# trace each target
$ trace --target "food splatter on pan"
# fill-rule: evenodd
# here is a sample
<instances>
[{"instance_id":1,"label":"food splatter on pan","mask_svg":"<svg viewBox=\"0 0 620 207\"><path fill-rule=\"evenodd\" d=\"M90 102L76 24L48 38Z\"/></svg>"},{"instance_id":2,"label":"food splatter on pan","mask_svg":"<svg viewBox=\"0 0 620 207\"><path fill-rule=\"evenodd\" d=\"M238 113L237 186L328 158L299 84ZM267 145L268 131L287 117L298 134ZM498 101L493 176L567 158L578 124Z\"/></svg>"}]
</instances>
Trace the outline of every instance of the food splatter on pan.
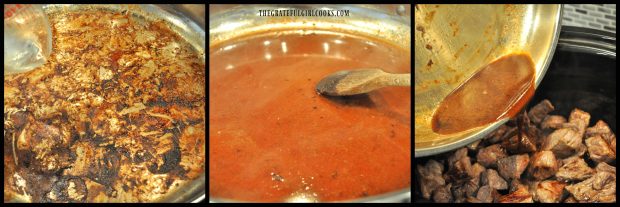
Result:
<instances>
[{"instance_id":1,"label":"food splatter on pan","mask_svg":"<svg viewBox=\"0 0 620 207\"><path fill-rule=\"evenodd\" d=\"M205 147L205 74L203 54L195 51L189 44L169 29L165 22L146 22L125 12L97 11L63 12L49 15L53 34L53 52L47 63L41 68L22 74L4 76L4 194L5 201L15 197L22 197L34 202L144 202L155 201L174 191L185 182L196 178L204 173Z\"/></svg>"}]
</instances>

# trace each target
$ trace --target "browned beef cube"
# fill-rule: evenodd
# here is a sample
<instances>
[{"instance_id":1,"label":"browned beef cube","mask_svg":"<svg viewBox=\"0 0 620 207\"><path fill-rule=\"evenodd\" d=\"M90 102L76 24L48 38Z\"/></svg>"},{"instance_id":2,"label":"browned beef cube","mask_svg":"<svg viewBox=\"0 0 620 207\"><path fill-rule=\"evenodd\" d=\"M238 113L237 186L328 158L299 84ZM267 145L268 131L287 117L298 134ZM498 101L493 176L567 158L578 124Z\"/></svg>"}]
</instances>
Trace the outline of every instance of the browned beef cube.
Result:
<instances>
[{"instance_id":1,"label":"browned beef cube","mask_svg":"<svg viewBox=\"0 0 620 207\"><path fill-rule=\"evenodd\" d=\"M514 181L512 184L511 182L511 188L515 188L512 192L506 195L500 197L498 200L499 203L533 203L533 198L529 191L528 191L527 187L517 182L515 185Z\"/></svg>"},{"instance_id":2,"label":"browned beef cube","mask_svg":"<svg viewBox=\"0 0 620 207\"><path fill-rule=\"evenodd\" d=\"M616 172L616 167L609 165L606 163L598 163L596 167L596 172L608 172L612 174L615 174Z\"/></svg>"},{"instance_id":3,"label":"browned beef cube","mask_svg":"<svg viewBox=\"0 0 620 207\"><path fill-rule=\"evenodd\" d=\"M433 196L433 201L437 202L438 203L449 203L453 201L453 199L451 189L451 184L449 184L440 187L434 191Z\"/></svg>"},{"instance_id":4,"label":"browned beef cube","mask_svg":"<svg viewBox=\"0 0 620 207\"><path fill-rule=\"evenodd\" d=\"M556 173L559 167L557 161L553 152L549 151L541 151L536 153L530 158L530 162L528 170L529 175L533 178L537 180L543 180L552 176Z\"/></svg>"},{"instance_id":5,"label":"browned beef cube","mask_svg":"<svg viewBox=\"0 0 620 207\"><path fill-rule=\"evenodd\" d=\"M615 142L616 138L615 135L604 121L600 120L594 125L595 126L586 129L586 136L584 137L591 137L599 135L600 136L608 143L612 151L615 153L616 149L615 146Z\"/></svg>"},{"instance_id":6,"label":"browned beef cube","mask_svg":"<svg viewBox=\"0 0 620 207\"><path fill-rule=\"evenodd\" d=\"M480 202L485 203L491 203L496 200L499 200L499 193L493 187L486 185L481 187L480 187L477 193L476 197Z\"/></svg>"},{"instance_id":7,"label":"browned beef cube","mask_svg":"<svg viewBox=\"0 0 620 207\"><path fill-rule=\"evenodd\" d=\"M582 138L576 130L569 128L563 128L556 130L547 136L543 141L542 146L542 150L548 150L553 151L557 158L562 159L573 155L583 149Z\"/></svg>"},{"instance_id":8,"label":"browned beef cube","mask_svg":"<svg viewBox=\"0 0 620 207\"><path fill-rule=\"evenodd\" d=\"M558 203L561 201L562 195L563 190L566 185L565 183L558 181L547 180L539 183L538 184L536 190L535 196L535 200L537 200L542 203Z\"/></svg>"},{"instance_id":9,"label":"browned beef cube","mask_svg":"<svg viewBox=\"0 0 620 207\"><path fill-rule=\"evenodd\" d=\"M509 192L511 193L516 191L520 189L520 188L524 188L524 186L527 190L527 187L517 179L512 179L514 180L510 181Z\"/></svg>"},{"instance_id":10,"label":"browned beef cube","mask_svg":"<svg viewBox=\"0 0 620 207\"><path fill-rule=\"evenodd\" d=\"M479 185L480 181L480 176L486 169L478 163L476 163L476 164L472 166L472 170L471 170L473 173L472 177L470 178L470 182L474 183L476 184L475 189L476 187L476 190L481 186Z\"/></svg>"},{"instance_id":11,"label":"browned beef cube","mask_svg":"<svg viewBox=\"0 0 620 207\"><path fill-rule=\"evenodd\" d=\"M445 177L448 182L452 182L463 179L473 177L470 175L473 175L472 170L471 159L467 155L467 148L463 147L458 150L448 158L448 167L449 165L448 171L445 176Z\"/></svg>"},{"instance_id":12,"label":"browned beef cube","mask_svg":"<svg viewBox=\"0 0 620 207\"><path fill-rule=\"evenodd\" d=\"M482 173L480 177L481 181L480 185L487 185L494 189L500 190L504 190L508 188L508 184L507 183L495 170L491 169L487 169L486 171Z\"/></svg>"},{"instance_id":13,"label":"browned beef cube","mask_svg":"<svg viewBox=\"0 0 620 207\"><path fill-rule=\"evenodd\" d=\"M591 169L583 159L582 157L574 156L563 160L563 164L560 168L556 174L557 179L561 181L579 181L584 180L591 177L596 172L592 169Z\"/></svg>"},{"instance_id":14,"label":"browned beef cube","mask_svg":"<svg viewBox=\"0 0 620 207\"><path fill-rule=\"evenodd\" d=\"M419 175L420 183L420 189L422 196L426 199L430 199L431 195L432 195L433 191L441 186L445 185L445 181L443 177L442 178L443 165L436 161L431 159L427 163L425 166L417 165L417 171Z\"/></svg>"},{"instance_id":15,"label":"browned beef cube","mask_svg":"<svg viewBox=\"0 0 620 207\"><path fill-rule=\"evenodd\" d=\"M534 143L535 144L534 146L536 150L540 150L540 146L542 145L543 138L546 136L544 132L538 128L532 125L532 126L525 127L525 132L527 136L528 134L528 138L530 138L530 142Z\"/></svg>"},{"instance_id":16,"label":"browned beef cube","mask_svg":"<svg viewBox=\"0 0 620 207\"><path fill-rule=\"evenodd\" d=\"M608 190L605 188L614 188L615 191L616 173L616 168L607 164L603 162L599 163L596 167L597 174L599 174L599 176L595 176L595 180L594 178L592 185L592 188L596 190ZM615 182L612 186L611 182Z\"/></svg>"},{"instance_id":17,"label":"browned beef cube","mask_svg":"<svg viewBox=\"0 0 620 207\"><path fill-rule=\"evenodd\" d=\"M537 202L536 197L535 195L536 191L538 185L541 181L526 179L522 179L523 184L528 190L532 196L534 202Z\"/></svg>"},{"instance_id":18,"label":"browned beef cube","mask_svg":"<svg viewBox=\"0 0 620 207\"><path fill-rule=\"evenodd\" d=\"M473 177L470 175L473 175L472 170L471 161L469 157L465 156L453 163L452 168L450 168L446 174L446 178L448 182L452 182Z\"/></svg>"},{"instance_id":19,"label":"browned beef cube","mask_svg":"<svg viewBox=\"0 0 620 207\"><path fill-rule=\"evenodd\" d=\"M540 125L542 129L558 129L563 127L563 124L567 122L566 118L562 116L558 115L549 115L542 121Z\"/></svg>"},{"instance_id":20,"label":"browned beef cube","mask_svg":"<svg viewBox=\"0 0 620 207\"><path fill-rule=\"evenodd\" d=\"M611 148L609 144L599 135L592 137L586 139L586 144L590 158L597 163L603 162L610 163L614 161L616 157L615 153Z\"/></svg>"},{"instance_id":21,"label":"browned beef cube","mask_svg":"<svg viewBox=\"0 0 620 207\"><path fill-rule=\"evenodd\" d=\"M590 118L590 114L577 108L575 108L571 113L569 117L569 123L571 123L575 124L578 128L578 135L582 137L584 136L585 130L587 127L589 123Z\"/></svg>"},{"instance_id":22,"label":"browned beef cube","mask_svg":"<svg viewBox=\"0 0 620 207\"><path fill-rule=\"evenodd\" d=\"M613 133L609 127L604 121L600 120L599 119L595 125L586 129L586 132L585 137L590 137L598 135L604 136L602 135L608 135ZM606 140L607 142L612 141L610 140Z\"/></svg>"},{"instance_id":23,"label":"browned beef cube","mask_svg":"<svg viewBox=\"0 0 620 207\"><path fill-rule=\"evenodd\" d=\"M467 157L467 148L463 147L455 151L448 159L448 167L449 169L453 168L454 164L455 163L460 160L464 157Z\"/></svg>"},{"instance_id":24,"label":"browned beef cube","mask_svg":"<svg viewBox=\"0 0 620 207\"><path fill-rule=\"evenodd\" d=\"M487 143L492 144L494 144L500 142L513 136L516 135L518 130L517 127L510 127L506 125L502 125L494 132L489 135L486 139Z\"/></svg>"},{"instance_id":25,"label":"browned beef cube","mask_svg":"<svg viewBox=\"0 0 620 207\"><path fill-rule=\"evenodd\" d=\"M522 155L515 155L504 158L498 160L498 169L499 173L503 178L507 180L514 179L519 179L523 171L527 168L529 161L529 157L526 153Z\"/></svg>"},{"instance_id":26,"label":"browned beef cube","mask_svg":"<svg viewBox=\"0 0 620 207\"><path fill-rule=\"evenodd\" d=\"M467 197L473 197L477 191L479 187L479 180L477 179L468 178L460 180L454 182L452 186L452 191L455 202L462 202L466 201Z\"/></svg>"},{"instance_id":27,"label":"browned beef cube","mask_svg":"<svg viewBox=\"0 0 620 207\"><path fill-rule=\"evenodd\" d=\"M502 158L507 157L507 154L503 148L498 144L495 144L479 150L476 157L478 163L488 168L491 167L496 167L497 165L497 160Z\"/></svg>"},{"instance_id":28,"label":"browned beef cube","mask_svg":"<svg viewBox=\"0 0 620 207\"><path fill-rule=\"evenodd\" d=\"M474 178L478 178L482 175L480 174L486 170L487 169L480 164L478 163L474 163L476 164L472 165L470 173L471 171L472 175L471 173L470 177Z\"/></svg>"},{"instance_id":29,"label":"browned beef cube","mask_svg":"<svg viewBox=\"0 0 620 207\"><path fill-rule=\"evenodd\" d=\"M615 167L612 167L604 163L600 163L597 167L597 172L594 176L579 183L567 186L566 185L566 190L577 200L581 202L600 202L611 203L616 201L616 182Z\"/></svg>"},{"instance_id":30,"label":"browned beef cube","mask_svg":"<svg viewBox=\"0 0 620 207\"><path fill-rule=\"evenodd\" d=\"M502 147L506 149L509 153L516 154L526 153L533 152L537 150L536 144L536 140L526 133L521 133L521 135L516 135L502 142Z\"/></svg>"},{"instance_id":31,"label":"browned beef cube","mask_svg":"<svg viewBox=\"0 0 620 207\"><path fill-rule=\"evenodd\" d=\"M533 107L529 110L528 116L531 121L536 124L539 124L548 113L554 110L554 107L549 100L545 99Z\"/></svg>"}]
</instances>

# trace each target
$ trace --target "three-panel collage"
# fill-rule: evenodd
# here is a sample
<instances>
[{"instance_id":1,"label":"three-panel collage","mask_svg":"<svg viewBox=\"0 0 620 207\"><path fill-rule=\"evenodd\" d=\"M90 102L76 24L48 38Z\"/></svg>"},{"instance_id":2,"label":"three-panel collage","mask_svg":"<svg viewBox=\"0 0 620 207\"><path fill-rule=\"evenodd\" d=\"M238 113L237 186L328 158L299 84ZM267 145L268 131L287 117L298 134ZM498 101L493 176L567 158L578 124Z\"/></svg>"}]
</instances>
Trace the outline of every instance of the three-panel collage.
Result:
<instances>
[{"instance_id":1,"label":"three-panel collage","mask_svg":"<svg viewBox=\"0 0 620 207\"><path fill-rule=\"evenodd\" d=\"M616 203L616 69L615 4L177 4L4 4L4 203L207 203L236 203L401 203L407 205L433 205L437 203Z\"/></svg>"}]
</instances>

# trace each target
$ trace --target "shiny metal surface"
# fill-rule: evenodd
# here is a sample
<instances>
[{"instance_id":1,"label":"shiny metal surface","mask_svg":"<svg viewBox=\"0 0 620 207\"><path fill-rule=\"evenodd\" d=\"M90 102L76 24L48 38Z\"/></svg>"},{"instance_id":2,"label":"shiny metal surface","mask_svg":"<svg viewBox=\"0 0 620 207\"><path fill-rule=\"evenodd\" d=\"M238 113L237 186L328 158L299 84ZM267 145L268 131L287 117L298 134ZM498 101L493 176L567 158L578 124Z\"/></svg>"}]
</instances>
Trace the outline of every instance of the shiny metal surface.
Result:
<instances>
[{"instance_id":1,"label":"shiny metal surface","mask_svg":"<svg viewBox=\"0 0 620 207\"><path fill-rule=\"evenodd\" d=\"M402 15L395 15L396 9L391 12L395 14L390 14L386 12L384 7L374 7L368 8L360 6L342 5L297 5L293 6L261 5L250 5L246 6L224 7L221 9L229 9L224 11L218 10L210 10L216 14L210 15L209 24L209 42L210 46L216 45L227 40L254 34L262 31L307 30L339 31L351 34L360 34L366 36L374 37L395 45L404 49L410 50L411 41L410 24L410 19L406 14ZM296 16L283 16L276 18L270 18L256 15L259 10L274 10L277 9L333 9L331 10L344 9L349 10L352 15L346 18L333 18L306 16L302 17Z\"/></svg>"},{"instance_id":2,"label":"shiny metal surface","mask_svg":"<svg viewBox=\"0 0 620 207\"><path fill-rule=\"evenodd\" d=\"M210 5L209 32L209 46L212 47L232 39L251 35L265 31L283 31L287 30L306 31L335 31L350 34L356 34L376 38L403 49L410 51L411 40L410 5L241 5ZM352 15L346 18L306 17L284 17L270 18L258 16L257 12L262 9L326 9L331 10L342 9L349 10ZM411 202L411 187L360 199L349 200L337 202ZM232 200L223 198L209 197L209 203L245 202L247 201Z\"/></svg>"},{"instance_id":3,"label":"shiny metal surface","mask_svg":"<svg viewBox=\"0 0 620 207\"><path fill-rule=\"evenodd\" d=\"M561 15L561 5L425 5L417 4L415 8L415 148L415 157L428 156L452 150L470 143L483 137L507 121L506 119L462 132L445 135L441 135L432 131L431 122L433 114L441 101L451 92L481 67L504 55L517 52L521 52L530 54L535 65L535 83L537 87L540 83L550 62L559 36Z\"/></svg>"},{"instance_id":4,"label":"shiny metal surface","mask_svg":"<svg viewBox=\"0 0 620 207\"><path fill-rule=\"evenodd\" d=\"M142 18L146 21L163 20L167 22L171 30L175 32L192 46L199 54L203 54L201 58L204 64L206 57L204 54L205 42L205 37L204 26L202 27L190 18L183 11L176 11L174 7L163 5L44 5L43 10L47 13L69 11L94 10L126 11L138 18ZM196 179L188 181L175 190L168 192L164 198L155 202L183 202L187 203L192 202L196 203L204 200L205 196L205 172ZM26 198L22 197L15 198L9 202L29 202Z\"/></svg>"},{"instance_id":5,"label":"shiny metal surface","mask_svg":"<svg viewBox=\"0 0 620 207\"><path fill-rule=\"evenodd\" d=\"M56 11L72 11L88 9L99 9L115 11L128 11L133 15L142 18L147 21L162 20L166 21L171 27L170 29L175 32L185 40L192 45L195 50L204 55L205 41L205 32L203 28L184 13L176 10L176 8L171 6L165 5L100 5L96 4L94 5L46 5L42 8L48 13ZM206 55L201 57L206 58Z\"/></svg>"}]
</instances>

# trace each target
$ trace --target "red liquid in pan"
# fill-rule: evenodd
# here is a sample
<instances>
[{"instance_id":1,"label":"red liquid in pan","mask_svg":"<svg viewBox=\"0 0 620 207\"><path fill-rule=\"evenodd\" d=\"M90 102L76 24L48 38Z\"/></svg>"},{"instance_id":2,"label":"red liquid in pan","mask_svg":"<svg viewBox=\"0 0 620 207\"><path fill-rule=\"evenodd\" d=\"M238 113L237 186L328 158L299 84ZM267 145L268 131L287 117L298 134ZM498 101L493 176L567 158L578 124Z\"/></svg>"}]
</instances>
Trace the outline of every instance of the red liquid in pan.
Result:
<instances>
[{"instance_id":1,"label":"red liquid in pan","mask_svg":"<svg viewBox=\"0 0 620 207\"><path fill-rule=\"evenodd\" d=\"M411 179L411 92L409 87L389 87L360 96L328 99L315 93L315 85L322 77L339 70L367 67L378 67L390 72L410 73L410 52L376 40L331 33L318 33L310 35L292 34L275 36L268 35L230 41L210 48L210 56L209 179L210 197L214 197L248 201L286 201L302 195L320 201L328 201L354 199L409 188Z\"/></svg>"},{"instance_id":2,"label":"red liquid in pan","mask_svg":"<svg viewBox=\"0 0 620 207\"><path fill-rule=\"evenodd\" d=\"M432 125L434 131L441 134L450 134L485 125L507 117L512 117L522 109L532 96L534 92L534 77L535 73L534 64L530 56L525 54L512 54L504 56L485 66L464 83L456 89L443 100L433 116Z\"/></svg>"}]
</instances>

